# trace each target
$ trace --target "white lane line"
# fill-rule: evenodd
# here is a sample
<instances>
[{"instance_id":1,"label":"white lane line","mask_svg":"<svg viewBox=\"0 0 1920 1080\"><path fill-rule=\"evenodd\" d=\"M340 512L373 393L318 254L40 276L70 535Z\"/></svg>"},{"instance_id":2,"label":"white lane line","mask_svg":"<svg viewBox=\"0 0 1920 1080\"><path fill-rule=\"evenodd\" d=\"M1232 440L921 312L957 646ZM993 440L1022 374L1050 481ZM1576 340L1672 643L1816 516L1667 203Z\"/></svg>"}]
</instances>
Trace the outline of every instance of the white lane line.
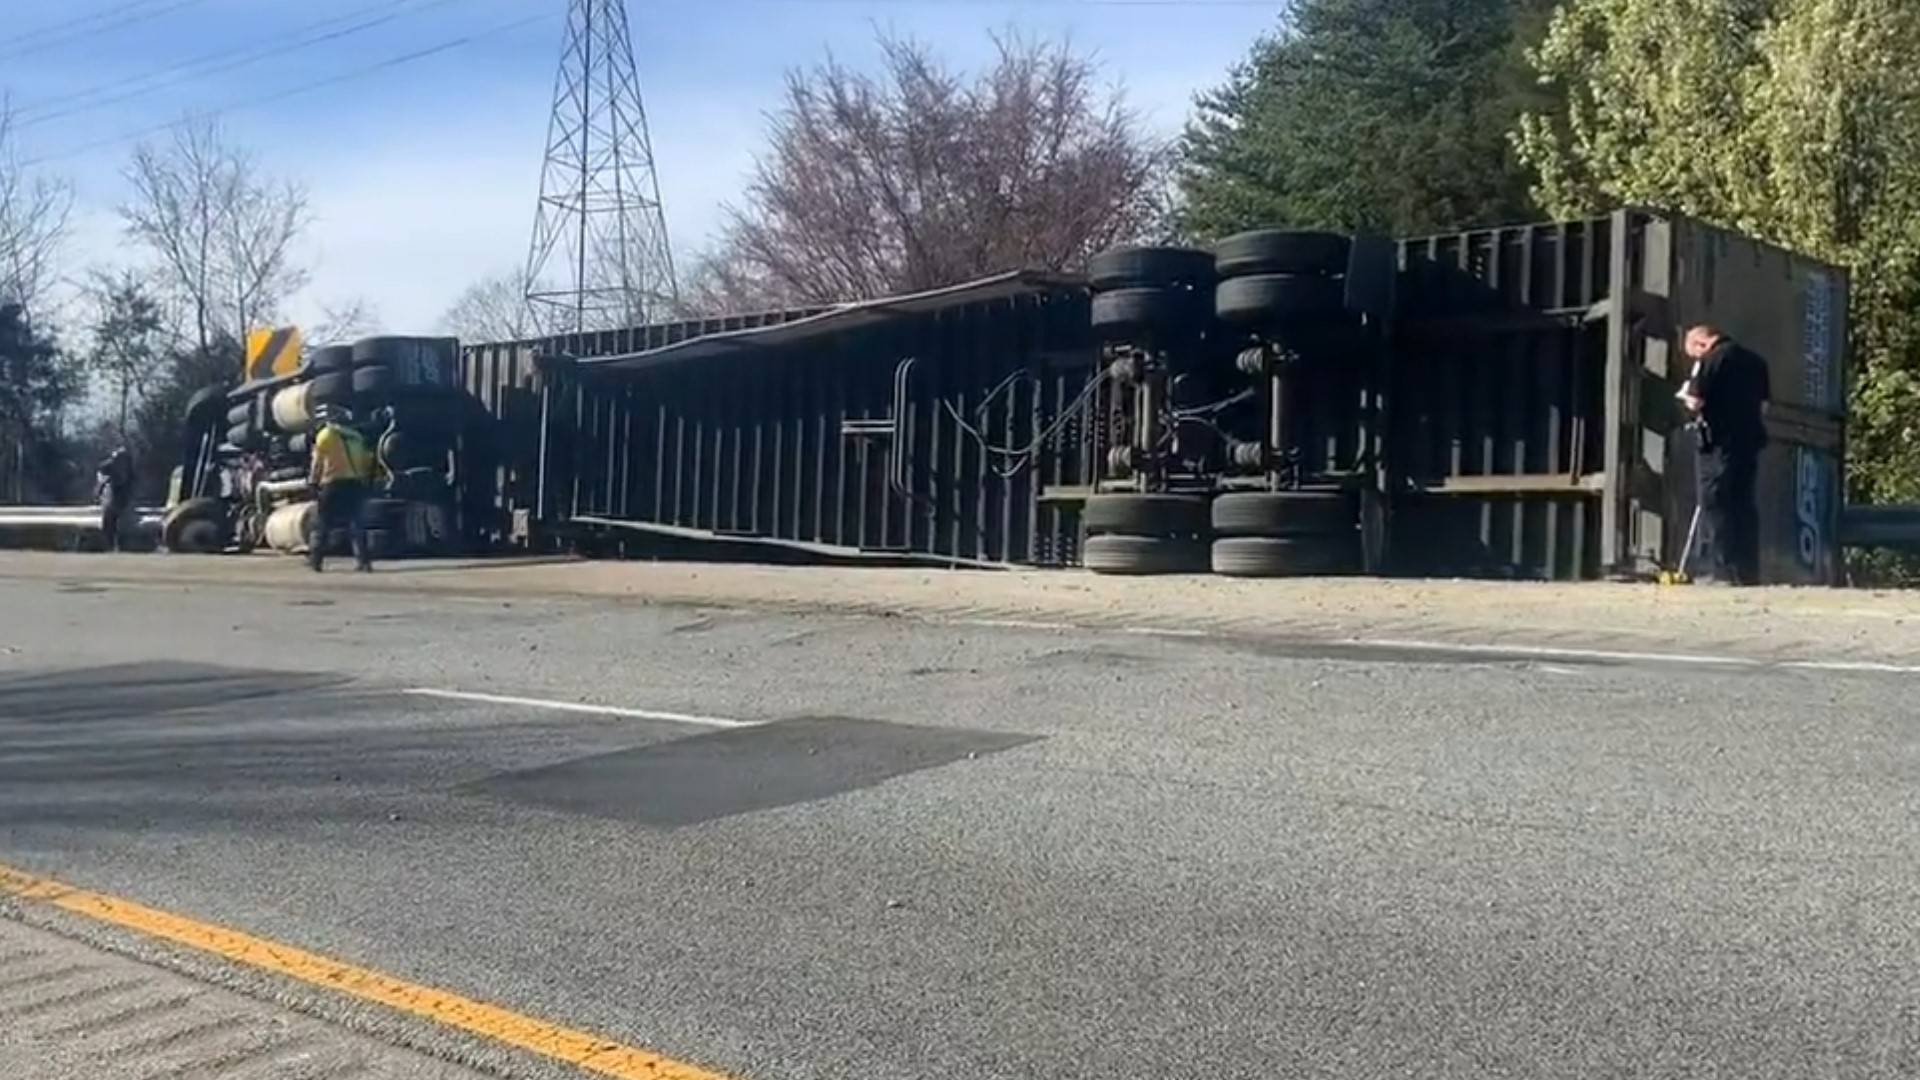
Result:
<instances>
[{"instance_id":1,"label":"white lane line","mask_svg":"<svg viewBox=\"0 0 1920 1080\"><path fill-rule=\"evenodd\" d=\"M1541 645L1473 643L1403 639L1350 637L1325 639L1325 644L1355 648L1369 647L1404 651L1497 656L1541 660L1593 661L1734 669L1788 669L1821 672L1920 676L1920 665L1870 661L1779 659L1670 652L1595 649ZM934 621L947 625L1057 632L1113 633L1194 640L1235 636L1211 630L998 619L950 619Z\"/></svg>"},{"instance_id":2,"label":"white lane line","mask_svg":"<svg viewBox=\"0 0 1920 1080\"><path fill-rule=\"evenodd\" d=\"M1401 650L1513 656L1544 659L1557 658L1732 667L1764 667L1776 662L1749 658L1693 654L1607 650L1520 644L1455 643L1397 639L1351 638L1345 640L1349 645Z\"/></svg>"},{"instance_id":3,"label":"white lane line","mask_svg":"<svg viewBox=\"0 0 1920 1080\"><path fill-rule=\"evenodd\" d=\"M1907 665L1867 661L1781 661L1778 666L1797 669L1840 672L1853 672L1910 675L1920 675L1920 665Z\"/></svg>"},{"instance_id":4,"label":"white lane line","mask_svg":"<svg viewBox=\"0 0 1920 1080\"><path fill-rule=\"evenodd\" d=\"M990 628L1031 630L1057 632L1068 631L1076 631L1084 629L1076 624L1066 623L1009 619L967 619L944 620L950 625Z\"/></svg>"},{"instance_id":5,"label":"white lane line","mask_svg":"<svg viewBox=\"0 0 1920 1080\"><path fill-rule=\"evenodd\" d=\"M767 722L701 715L475 692L427 688L411 688L401 692L412 696L506 706L721 728L739 728L759 726Z\"/></svg>"},{"instance_id":6,"label":"white lane line","mask_svg":"<svg viewBox=\"0 0 1920 1080\"><path fill-rule=\"evenodd\" d=\"M1868 661L1770 659L1733 656L1608 650L1517 644L1452 643L1411 640L1377 639L1347 639L1347 644L1417 651L1505 655L1543 659L1589 660L1730 668L1780 668L1812 671L1920 675L1920 666Z\"/></svg>"}]
</instances>

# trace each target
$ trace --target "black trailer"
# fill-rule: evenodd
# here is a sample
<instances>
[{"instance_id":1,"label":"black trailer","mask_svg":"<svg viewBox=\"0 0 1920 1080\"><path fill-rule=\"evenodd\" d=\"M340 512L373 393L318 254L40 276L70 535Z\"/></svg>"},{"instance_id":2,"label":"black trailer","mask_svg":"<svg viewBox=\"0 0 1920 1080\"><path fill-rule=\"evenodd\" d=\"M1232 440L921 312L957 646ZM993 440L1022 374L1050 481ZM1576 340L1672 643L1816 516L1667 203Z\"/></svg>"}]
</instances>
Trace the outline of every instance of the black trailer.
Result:
<instances>
[{"instance_id":1,"label":"black trailer","mask_svg":"<svg viewBox=\"0 0 1920 1080\"><path fill-rule=\"evenodd\" d=\"M1215 320L1187 341L1139 343L1096 330L1099 276L1015 272L938 291L840 306L463 349L463 379L498 421L497 459L471 510L501 542L549 550L598 538L627 551L724 550L992 565L1077 566L1086 562L1087 501L1110 491L1211 496L1234 491L1316 491L1352 499L1359 564L1377 572L1560 579L1645 575L1678 562L1693 504L1690 458L1677 438L1672 394L1685 374L1678 328L1711 320L1757 349L1773 366L1775 439L1760 477L1766 577L1786 583L1836 582L1844 411L1846 278L1842 270L1685 218L1629 209L1593 219L1475 231L1387 244L1388 281L1347 285L1345 335L1296 347L1287 333ZM1358 253L1346 276L1365 278Z\"/></svg>"}]
</instances>

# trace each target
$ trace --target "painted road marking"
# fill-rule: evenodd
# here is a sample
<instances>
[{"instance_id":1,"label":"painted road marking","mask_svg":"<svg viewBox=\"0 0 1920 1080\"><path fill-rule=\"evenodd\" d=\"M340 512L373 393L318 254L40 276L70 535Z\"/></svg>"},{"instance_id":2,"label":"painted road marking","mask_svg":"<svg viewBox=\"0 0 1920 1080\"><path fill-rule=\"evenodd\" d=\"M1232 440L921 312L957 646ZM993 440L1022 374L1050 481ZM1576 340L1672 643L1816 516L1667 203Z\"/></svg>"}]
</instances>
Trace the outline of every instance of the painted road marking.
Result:
<instances>
[{"instance_id":1,"label":"painted road marking","mask_svg":"<svg viewBox=\"0 0 1920 1080\"><path fill-rule=\"evenodd\" d=\"M1771 659L1723 655L1603 649L1523 644L1494 644L1382 638L1348 637L1316 639L1337 646L1423 652L1481 655L1521 659L1587 661L1744 669L1786 669L1838 673L1860 673L1920 676L1920 665L1873 661L1798 659ZM980 619L930 620L947 625L1060 632L1115 633L1196 640L1242 638L1246 635L1194 629Z\"/></svg>"},{"instance_id":2,"label":"painted road marking","mask_svg":"<svg viewBox=\"0 0 1920 1080\"><path fill-rule=\"evenodd\" d=\"M1488 655L1507 655L1527 658L1605 660L1624 662L1680 664L1698 666L1744 667L1763 666L1768 662L1746 658L1692 654L1609 650L1516 644L1448 643L1415 640L1356 638L1345 641L1349 645L1410 651L1449 652Z\"/></svg>"},{"instance_id":3,"label":"painted road marking","mask_svg":"<svg viewBox=\"0 0 1920 1080\"><path fill-rule=\"evenodd\" d=\"M1607 661L1747 669L1777 668L1831 672L1858 672L1920 676L1920 666L1876 662L1828 660L1786 660L1714 655L1628 651L1516 644L1471 644L1385 639L1348 639L1347 644L1405 650L1503 655L1532 658Z\"/></svg>"},{"instance_id":4,"label":"painted road marking","mask_svg":"<svg viewBox=\"0 0 1920 1080\"><path fill-rule=\"evenodd\" d=\"M1005 629L1016 629L1054 632L1065 631L1077 631L1083 628L1070 623L1008 619L955 619L945 621L953 625Z\"/></svg>"},{"instance_id":5,"label":"painted road marking","mask_svg":"<svg viewBox=\"0 0 1920 1080\"><path fill-rule=\"evenodd\" d=\"M527 708L722 728L738 728L760 726L767 722L555 700L474 692L427 688L414 688L401 691L408 695L448 700Z\"/></svg>"},{"instance_id":6,"label":"painted road marking","mask_svg":"<svg viewBox=\"0 0 1920 1080\"><path fill-rule=\"evenodd\" d=\"M641 1048L624 1045L598 1035L564 1027L432 987L417 984L246 933L140 905L135 902L74 887L0 864L0 894L47 906L204 952L247 967L267 971L522 1049L546 1058L618 1080L730 1080L724 1075Z\"/></svg>"}]
</instances>

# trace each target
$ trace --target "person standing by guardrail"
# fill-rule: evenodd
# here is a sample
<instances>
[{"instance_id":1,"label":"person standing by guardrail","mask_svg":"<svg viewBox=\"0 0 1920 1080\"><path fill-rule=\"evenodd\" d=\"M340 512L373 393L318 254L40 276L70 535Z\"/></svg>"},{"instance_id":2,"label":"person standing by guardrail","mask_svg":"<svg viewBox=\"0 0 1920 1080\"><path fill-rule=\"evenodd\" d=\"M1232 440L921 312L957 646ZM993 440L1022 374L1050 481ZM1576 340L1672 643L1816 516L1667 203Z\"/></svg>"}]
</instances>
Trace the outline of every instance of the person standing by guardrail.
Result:
<instances>
[{"instance_id":1,"label":"person standing by guardrail","mask_svg":"<svg viewBox=\"0 0 1920 1080\"><path fill-rule=\"evenodd\" d=\"M1700 509L1711 530L1718 581L1737 586L1759 585L1759 526L1756 485L1759 455L1767 444L1765 416L1771 398L1769 372L1765 360L1709 324L1697 324L1686 329L1683 349L1694 362L1690 376L1676 397L1692 416L1697 441Z\"/></svg>"},{"instance_id":2,"label":"person standing by guardrail","mask_svg":"<svg viewBox=\"0 0 1920 1080\"><path fill-rule=\"evenodd\" d=\"M347 528L357 571L371 571L371 553L363 518L374 467L374 454L363 435L352 427L350 414L338 407L327 407L320 411L311 445L309 481L315 490L317 502L308 539L308 561L314 572L323 571L328 538L334 528Z\"/></svg>"},{"instance_id":3,"label":"person standing by guardrail","mask_svg":"<svg viewBox=\"0 0 1920 1080\"><path fill-rule=\"evenodd\" d=\"M97 493L101 511L101 532L106 551L116 553L122 550L122 539L125 518L130 505L134 478L134 471L130 451L123 445L118 445L96 467Z\"/></svg>"}]
</instances>

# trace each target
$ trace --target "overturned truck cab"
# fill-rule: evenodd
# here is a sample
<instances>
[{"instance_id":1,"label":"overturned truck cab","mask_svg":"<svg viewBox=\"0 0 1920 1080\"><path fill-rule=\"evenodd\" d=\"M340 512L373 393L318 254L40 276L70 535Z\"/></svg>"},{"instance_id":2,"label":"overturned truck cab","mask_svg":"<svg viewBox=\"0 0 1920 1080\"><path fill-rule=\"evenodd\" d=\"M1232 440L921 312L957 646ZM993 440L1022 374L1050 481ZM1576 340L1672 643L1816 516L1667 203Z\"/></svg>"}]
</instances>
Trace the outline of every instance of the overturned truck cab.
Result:
<instances>
[{"instance_id":1,"label":"overturned truck cab","mask_svg":"<svg viewBox=\"0 0 1920 1080\"><path fill-rule=\"evenodd\" d=\"M491 500L494 419L458 379L460 347L457 339L384 335L306 350L293 362L273 362L299 346L297 336L278 332L256 335L238 385L209 387L193 399L162 534L169 551L196 553L266 549L288 554L305 553L315 511L314 494L306 482L315 417L326 406L344 409L376 450L375 492L364 508L369 535L381 557L448 555L472 550L479 544L468 507ZM328 544L344 544L344 537L328 536Z\"/></svg>"}]
</instances>

